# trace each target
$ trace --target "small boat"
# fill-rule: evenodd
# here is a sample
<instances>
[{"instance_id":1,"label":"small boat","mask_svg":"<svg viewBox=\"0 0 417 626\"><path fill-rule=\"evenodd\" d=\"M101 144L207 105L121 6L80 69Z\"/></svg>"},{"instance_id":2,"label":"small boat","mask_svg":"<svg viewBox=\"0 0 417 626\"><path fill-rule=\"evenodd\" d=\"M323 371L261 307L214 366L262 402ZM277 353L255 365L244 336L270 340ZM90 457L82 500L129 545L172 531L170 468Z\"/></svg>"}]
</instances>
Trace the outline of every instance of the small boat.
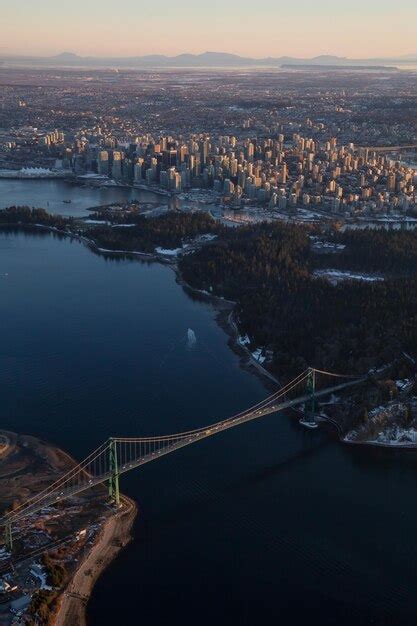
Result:
<instances>
[{"instance_id":1,"label":"small boat","mask_svg":"<svg viewBox=\"0 0 417 626\"><path fill-rule=\"evenodd\" d=\"M70 200L63 200L63 203L68 204L72 203L72 200L68 199Z\"/></svg>"},{"instance_id":2,"label":"small boat","mask_svg":"<svg viewBox=\"0 0 417 626\"><path fill-rule=\"evenodd\" d=\"M195 345L197 341L195 333L192 329L189 328L187 332L187 341L188 347L191 347Z\"/></svg>"},{"instance_id":3,"label":"small boat","mask_svg":"<svg viewBox=\"0 0 417 626\"><path fill-rule=\"evenodd\" d=\"M314 421L310 421L306 419L303 418L299 420L300 425L310 429L316 429L318 428L318 424Z\"/></svg>"}]
</instances>

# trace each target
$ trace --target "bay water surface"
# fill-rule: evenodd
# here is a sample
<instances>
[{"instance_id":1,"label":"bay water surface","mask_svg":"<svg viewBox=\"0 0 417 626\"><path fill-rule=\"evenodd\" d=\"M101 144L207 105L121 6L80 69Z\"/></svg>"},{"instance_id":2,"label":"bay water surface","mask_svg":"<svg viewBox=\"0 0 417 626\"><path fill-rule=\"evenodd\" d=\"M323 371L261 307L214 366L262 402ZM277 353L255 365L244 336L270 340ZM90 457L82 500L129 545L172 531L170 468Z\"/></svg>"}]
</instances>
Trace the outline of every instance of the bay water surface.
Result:
<instances>
[{"instance_id":1,"label":"bay water surface","mask_svg":"<svg viewBox=\"0 0 417 626\"><path fill-rule=\"evenodd\" d=\"M132 543L109 568L98 582L88 607L88 622L95 626L146 622L189 626L221 623L241 625L286 624L416 624L417 615L417 508L414 503L417 486L417 462L414 454L342 446L328 431L306 431L288 416L279 414L231 430L157 460L122 477L122 490L138 502L139 512ZM62 447L79 460L110 436L137 436L169 433L201 426L222 419L266 397L269 393L260 379L245 371L216 320L216 311L211 304L189 296L176 282L171 268L159 264L97 256L80 243L52 235L0 230L0 369L1 427L41 437ZM195 331L196 345L187 346L187 329Z\"/></svg>"}]
</instances>

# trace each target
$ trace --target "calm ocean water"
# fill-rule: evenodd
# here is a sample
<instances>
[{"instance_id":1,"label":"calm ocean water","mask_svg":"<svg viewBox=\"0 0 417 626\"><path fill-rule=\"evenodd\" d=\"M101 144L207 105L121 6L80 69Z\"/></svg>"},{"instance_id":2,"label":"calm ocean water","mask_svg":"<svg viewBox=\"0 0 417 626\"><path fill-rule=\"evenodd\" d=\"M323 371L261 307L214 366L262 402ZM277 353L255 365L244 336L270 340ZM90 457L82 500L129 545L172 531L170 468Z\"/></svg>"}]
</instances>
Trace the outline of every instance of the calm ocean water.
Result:
<instances>
[{"instance_id":1,"label":"calm ocean water","mask_svg":"<svg viewBox=\"0 0 417 626\"><path fill-rule=\"evenodd\" d=\"M80 217L88 215L87 209L96 206L118 202L122 203L131 200L140 200L144 202L156 202L166 205L167 199L153 193L132 188L114 187L105 187L97 188L85 186L74 185L58 179L36 179L32 180L0 179L0 209L13 205L25 205L36 208L46 208L49 212L69 216Z\"/></svg>"},{"instance_id":2,"label":"calm ocean water","mask_svg":"<svg viewBox=\"0 0 417 626\"><path fill-rule=\"evenodd\" d=\"M328 433L305 431L282 414L226 432L123 476L122 489L140 504L134 541L100 579L88 608L89 623L95 626L136 623L143 620L180 625L224 623L235 624L416 624L417 548L415 538L417 512L413 502L417 480L417 464L414 454L360 450L340 445ZM127 260L109 260L96 255L78 243L47 234L37 235L0 231L0 387L2 427L40 436L61 446L80 459L110 435L160 434L200 426L227 416L268 395L260 380L242 370L211 305L189 297L176 282L172 271L164 266ZM186 345L187 328L193 328L198 341L192 350Z\"/></svg>"}]
</instances>

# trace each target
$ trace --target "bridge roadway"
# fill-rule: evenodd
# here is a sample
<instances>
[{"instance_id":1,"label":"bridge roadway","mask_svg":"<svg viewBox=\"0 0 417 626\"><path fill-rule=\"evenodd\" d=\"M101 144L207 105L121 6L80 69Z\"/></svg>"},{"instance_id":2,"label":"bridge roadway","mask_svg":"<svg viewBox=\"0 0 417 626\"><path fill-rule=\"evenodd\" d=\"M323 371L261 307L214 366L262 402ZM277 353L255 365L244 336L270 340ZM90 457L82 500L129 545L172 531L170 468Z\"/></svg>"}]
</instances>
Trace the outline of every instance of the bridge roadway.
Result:
<instances>
[{"instance_id":1,"label":"bridge roadway","mask_svg":"<svg viewBox=\"0 0 417 626\"><path fill-rule=\"evenodd\" d=\"M311 393L293 399L278 403L272 401L259 409L249 410L229 419L218 422L200 429L175 435L143 438L112 438L99 454L108 453L111 441L121 444L131 444L135 442L143 442L154 443L156 449L138 458L125 463L121 463L118 468L118 474L120 475L172 452L201 440L242 424L276 412L285 410L311 400ZM0 525L14 523L52 505L106 482L110 480L113 473L109 470L102 474L94 476L83 482L61 491L52 491L50 496L46 495L39 503L35 502L27 508L13 515L13 511L9 516L0 519ZM339 384L332 387L316 391L315 399L359 384L366 381L368 377L366 376L361 378ZM85 476L86 470L81 470Z\"/></svg>"}]
</instances>

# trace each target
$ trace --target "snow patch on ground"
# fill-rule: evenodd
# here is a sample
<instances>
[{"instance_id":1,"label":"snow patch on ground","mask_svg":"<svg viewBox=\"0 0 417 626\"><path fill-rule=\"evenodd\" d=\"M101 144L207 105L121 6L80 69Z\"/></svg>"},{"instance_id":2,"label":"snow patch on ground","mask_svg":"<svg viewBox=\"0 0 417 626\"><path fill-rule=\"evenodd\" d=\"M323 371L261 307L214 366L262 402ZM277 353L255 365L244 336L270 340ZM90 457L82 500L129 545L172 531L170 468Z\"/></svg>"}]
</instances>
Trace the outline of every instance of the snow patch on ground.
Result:
<instances>
[{"instance_id":1,"label":"snow patch on ground","mask_svg":"<svg viewBox=\"0 0 417 626\"><path fill-rule=\"evenodd\" d=\"M162 206L160 207L156 207L152 209L148 210L142 212L141 215L147 218L151 218L158 217L165 214L169 212L171 210L167 207Z\"/></svg>"},{"instance_id":2,"label":"snow patch on ground","mask_svg":"<svg viewBox=\"0 0 417 626\"><path fill-rule=\"evenodd\" d=\"M311 250L316 253L325 254L330 253L335 254L340 253L347 247L343 244L340 244L327 241L320 240L317 236L310 236L311 244Z\"/></svg>"},{"instance_id":3,"label":"snow patch on ground","mask_svg":"<svg viewBox=\"0 0 417 626\"><path fill-rule=\"evenodd\" d=\"M370 274L348 271L349 270L326 269L322 269L313 271L313 276L320 278L324 278L328 280L335 285L342 281L351 280L361 281L368 282L374 282L383 281L384 279L382 276Z\"/></svg>"},{"instance_id":4,"label":"snow patch on ground","mask_svg":"<svg viewBox=\"0 0 417 626\"><path fill-rule=\"evenodd\" d=\"M169 249L165 249L161 247L158 247L155 249L156 253L166 256L176 257L179 253L183 251L183 248Z\"/></svg>"},{"instance_id":5,"label":"snow patch on ground","mask_svg":"<svg viewBox=\"0 0 417 626\"><path fill-rule=\"evenodd\" d=\"M383 405L374 408L369 413L363 424L351 431L345 436L344 440L349 443L370 443L375 445L390 446L406 446L412 444L417 444L417 425L415 419L410 422L407 405L401 402L394 401L385 406Z\"/></svg>"},{"instance_id":6,"label":"snow patch on ground","mask_svg":"<svg viewBox=\"0 0 417 626\"><path fill-rule=\"evenodd\" d=\"M107 180L105 176L92 172L84 174L78 176L79 179L88 179L103 180Z\"/></svg>"},{"instance_id":7,"label":"snow patch on ground","mask_svg":"<svg viewBox=\"0 0 417 626\"><path fill-rule=\"evenodd\" d=\"M108 221L102 220L86 219L85 221L84 219L84 223L89 224L104 225L108 225L112 224Z\"/></svg>"},{"instance_id":8,"label":"snow patch on ground","mask_svg":"<svg viewBox=\"0 0 417 626\"><path fill-rule=\"evenodd\" d=\"M52 590L51 586L47 584L47 575L43 567L36 563L35 563L31 569L30 570L31 575L39 581L40 585L40 589L47 590Z\"/></svg>"},{"instance_id":9,"label":"snow patch on ground","mask_svg":"<svg viewBox=\"0 0 417 626\"><path fill-rule=\"evenodd\" d=\"M319 213L312 211L304 209L298 208L297 211L297 218L301 220L302 221L313 221L317 219L322 219L322 215Z\"/></svg>"},{"instance_id":10,"label":"snow patch on ground","mask_svg":"<svg viewBox=\"0 0 417 626\"><path fill-rule=\"evenodd\" d=\"M257 348L256 350L249 352L254 360L262 366L265 362L267 357L263 354L265 350L262 348ZM248 348L251 343L251 340L247 334L246 335L237 337L237 343L244 348Z\"/></svg>"},{"instance_id":11,"label":"snow patch on ground","mask_svg":"<svg viewBox=\"0 0 417 626\"><path fill-rule=\"evenodd\" d=\"M403 445L406 446L412 444L417 444L417 429L413 428L402 428L398 426L392 426L392 427L379 433L376 437L366 440L367 443L370 443L387 446L399 446ZM352 431L345 436L345 441L352 442L363 441L357 438L357 431Z\"/></svg>"},{"instance_id":12,"label":"snow patch on ground","mask_svg":"<svg viewBox=\"0 0 417 626\"><path fill-rule=\"evenodd\" d=\"M238 344L242 346L247 346L249 343L250 345L250 339L247 334L244 336L239 336L237 340Z\"/></svg>"},{"instance_id":13,"label":"snow patch on ground","mask_svg":"<svg viewBox=\"0 0 417 626\"><path fill-rule=\"evenodd\" d=\"M97 250L100 252L110 254L117 254L136 255L149 257L153 257L153 255L154 254L137 251L123 250L116 250L108 249L97 247ZM90 241L90 243L95 243Z\"/></svg>"},{"instance_id":14,"label":"snow patch on ground","mask_svg":"<svg viewBox=\"0 0 417 626\"><path fill-rule=\"evenodd\" d=\"M218 235L214 234L206 233L208 234L203 234L195 238L194 243L205 243L213 240L217 238L217 236Z\"/></svg>"},{"instance_id":15,"label":"snow patch on ground","mask_svg":"<svg viewBox=\"0 0 417 626\"><path fill-rule=\"evenodd\" d=\"M252 356L258 363L262 364L265 362L266 358L263 354L262 355L263 349L261 348L259 348L252 352Z\"/></svg>"}]
</instances>

